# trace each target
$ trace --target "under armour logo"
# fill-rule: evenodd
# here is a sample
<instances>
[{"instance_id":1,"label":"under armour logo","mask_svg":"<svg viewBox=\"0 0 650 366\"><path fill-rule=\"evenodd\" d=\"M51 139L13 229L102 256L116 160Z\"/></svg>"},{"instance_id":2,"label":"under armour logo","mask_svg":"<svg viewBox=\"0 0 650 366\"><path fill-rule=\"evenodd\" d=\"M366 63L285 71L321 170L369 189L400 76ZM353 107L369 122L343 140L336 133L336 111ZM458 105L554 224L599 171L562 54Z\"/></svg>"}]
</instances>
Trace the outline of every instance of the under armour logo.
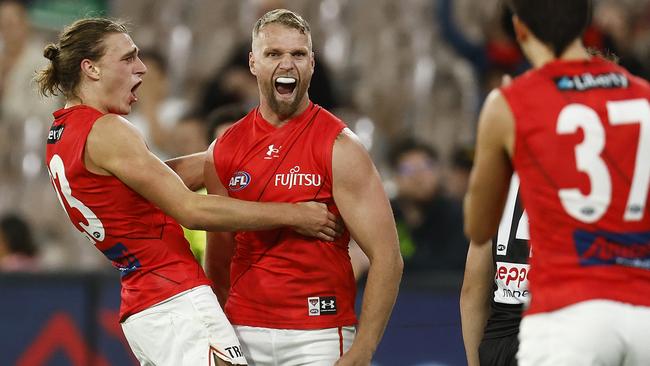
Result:
<instances>
[{"instance_id":1,"label":"under armour logo","mask_svg":"<svg viewBox=\"0 0 650 366\"><path fill-rule=\"evenodd\" d=\"M326 297L321 297L319 298L320 302L320 315L332 315L337 313L336 297L332 296L328 296Z\"/></svg>"},{"instance_id":2,"label":"under armour logo","mask_svg":"<svg viewBox=\"0 0 650 366\"><path fill-rule=\"evenodd\" d=\"M268 150L264 159L270 159L279 157L279 155L278 155L281 148L281 146L280 146L277 148L276 149L274 144L272 144L268 146Z\"/></svg>"}]
</instances>

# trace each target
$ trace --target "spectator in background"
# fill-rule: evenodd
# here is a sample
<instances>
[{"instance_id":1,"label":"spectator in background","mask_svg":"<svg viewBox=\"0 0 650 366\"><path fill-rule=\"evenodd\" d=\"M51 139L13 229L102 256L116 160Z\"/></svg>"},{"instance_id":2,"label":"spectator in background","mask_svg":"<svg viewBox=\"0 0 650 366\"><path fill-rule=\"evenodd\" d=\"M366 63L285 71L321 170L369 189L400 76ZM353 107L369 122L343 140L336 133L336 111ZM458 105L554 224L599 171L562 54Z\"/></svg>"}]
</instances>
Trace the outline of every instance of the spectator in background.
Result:
<instances>
[{"instance_id":1,"label":"spectator in background","mask_svg":"<svg viewBox=\"0 0 650 366\"><path fill-rule=\"evenodd\" d=\"M19 216L15 214L5 214L0 220L0 271L5 271L9 272L18 271L35 271L40 268L37 256L38 250L33 240L32 232L27 222Z\"/></svg>"},{"instance_id":2,"label":"spectator in background","mask_svg":"<svg viewBox=\"0 0 650 366\"><path fill-rule=\"evenodd\" d=\"M474 151L473 147L467 146L457 146L452 153L451 162L451 168L447 176L445 187L447 193L450 198L457 201L462 202L468 186L469 176L473 163L473 159Z\"/></svg>"},{"instance_id":3,"label":"spectator in background","mask_svg":"<svg viewBox=\"0 0 650 366\"><path fill-rule=\"evenodd\" d=\"M145 81L139 89L139 98L140 104L132 115L130 120L143 135L150 149L161 159L167 158L178 155L179 142L176 137L177 133L176 123L182 119L187 108L186 102L182 99L174 98L171 93L168 75L168 65L163 55L154 50L144 50L140 52L141 61L147 66L147 72L142 79Z\"/></svg>"},{"instance_id":4,"label":"spectator in background","mask_svg":"<svg viewBox=\"0 0 650 366\"><path fill-rule=\"evenodd\" d=\"M197 112L192 111L181 117L175 125L170 140L172 143L172 152L174 156L183 156L205 151L208 146L205 139L207 127L207 122L202 114Z\"/></svg>"},{"instance_id":5,"label":"spectator in background","mask_svg":"<svg viewBox=\"0 0 650 366\"><path fill-rule=\"evenodd\" d=\"M437 19L443 39L462 57L466 59L472 66L479 84L481 99L483 99L492 88L499 87L503 74L519 74L529 67L521 52L515 40L510 19L512 15L507 7L502 6L497 17L488 21L484 30L485 38L484 42L473 42L464 35L459 25L455 23L453 11L454 0L441 0L438 7Z\"/></svg>"},{"instance_id":6,"label":"spectator in background","mask_svg":"<svg viewBox=\"0 0 650 366\"><path fill-rule=\"evenodd\" d=\"M389 161L395 174L398 191L398 195L392 203L400 240L400 246L405 265L405 272L413 272L425 270L450 270L461 271L464 265L467 242L463 233L461 204L447 197L443 191L441 181L442 177L438 154L434 148L422 142L411 139L407 139L395 145L390 153Z\"/></svg>"},{"instance_id":7,"label":"spectator in background","mask_svg":"<svg viewBox=\"0 0 650 366\"><path fill-rule=\"evenodd\" d=\"M45 65L42 55L43 41L33 37L27 11L22 2L13 0L0 1L0 166L3 170L4 178L20 177L22 173L22 157L31 150L39 157L43 155L42 142L51 115L51 111L59 101L55 99L47 100L40 99L32 80L36 71ZM27 125L29 118L37 122ZM31 138L26 142L26 136ZM41 166L38 162L34 164Z\"/></svg>"},{"instance_id":8,"label":"spectator in background","mask_svg":"<svg viewBox=\"0 0 650 366\"><path fill-rule=\"evenodd\" d=\"M200 102L200 108L203 113L208 113L212 110L228 104L239 103L244 105L248 108L254 106L258 103L258 91L256 81L249 71L248 66L248 52L242 53L241 46L238 46L229 60L223 68L210 80L209 80L201 93ZM245 44L248 45L250 41Z\"/></svg>"},{"instance_id":9,"label":"spectator in background","mask_svg":"<svg viewBox=\"0 0 650 366\"><path fill-rule=\"evenodd\" d=\"M246 115L248 112L244 105L234 103L217 108L210 113L207 118L207 143L208 145L218 138L222 136L225 131L231 126Z\"/></svg>"},{"instance_id":10,"label":"spectator in background","mask_svg":"<svg viewBox=\"0 0 650 366\"><path fill-rule=\"evenodd\" d=\"M633 49L634 43L634 24L632 10L627 6L617 1L601 1L595 7L593 17L593 24L590 28L591 30L589 39L585 36L582 37L591 42L586 42L586 46L604 50L617 56L619 64L633 74L642 77L647 80L650 78L650 73L639 57L635 54Z\"/></svg>"},{"instance_id":11,"label":"spectator in background","mask_svg":"<svg viewBox=\"0 0 650 366\"><path fill-rule=\"evenodd\" d=\"M35 86L32 81L36 71L45 65L42 55L43 42L32 35L31 27L26 9L22 2L14 0L5 0L0 2L0 63L0 92L1 114L3 122L9 119L22 122L28 118L34 116L48 122L53 105L59 101L56 100L44 100L38 96Z\"/></svg>"}]
</instances>

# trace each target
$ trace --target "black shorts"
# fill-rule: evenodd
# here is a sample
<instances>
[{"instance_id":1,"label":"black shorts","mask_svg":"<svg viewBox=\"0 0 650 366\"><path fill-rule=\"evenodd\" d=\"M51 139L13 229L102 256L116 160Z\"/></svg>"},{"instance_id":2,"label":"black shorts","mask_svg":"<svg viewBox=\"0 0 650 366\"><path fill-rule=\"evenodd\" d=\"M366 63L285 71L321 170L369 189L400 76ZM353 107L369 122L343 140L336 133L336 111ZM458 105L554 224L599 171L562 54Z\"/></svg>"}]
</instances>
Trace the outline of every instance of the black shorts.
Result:
<instances>
[{"instance_id":1,"label":"black shorts","mask_svg":"<svg viewBox=\"0 0 650 366\"><path fill-rule=\"evenodd\" d=\"M479 358L481 366L517 366L516 354L518 349L519 343L517 334L513 334L508 336L489 339L483 339L479 347Z\"/></svg>"}]
</instances>

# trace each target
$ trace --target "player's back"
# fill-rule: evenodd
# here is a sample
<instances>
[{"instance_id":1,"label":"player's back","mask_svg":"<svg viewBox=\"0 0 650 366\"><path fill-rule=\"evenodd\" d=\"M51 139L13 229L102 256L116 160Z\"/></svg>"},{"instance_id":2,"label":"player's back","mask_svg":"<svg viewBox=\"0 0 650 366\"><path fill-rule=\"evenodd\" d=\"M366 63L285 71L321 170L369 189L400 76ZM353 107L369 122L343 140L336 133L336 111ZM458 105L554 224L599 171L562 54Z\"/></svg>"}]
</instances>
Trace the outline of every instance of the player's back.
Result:
<instances>
[{"instance_id":1,"label":"player's back","mask_svg":"<svg viewBox=\"0 0 650 366\"><path fill-rule=\"evenodd\" d=\"M75 227L83 234L109 259L122 274L122 295L121 318L148 307L177 293L209 282L198 264L194 259L180 227L175 221L115 177L95 174L86 169L84 156L87 138L96 120L102 116L101 112L87 106L81 105L54 112L55 120L50 130L47 143L46 158L52 183L61 203Z\"/></svg>"},{"instance_id":2,"label":"player's back","mask_svg":"<svg viewBox=\"0 0 650 366\"><path fill-rule=\"evenodd\" d=\"M514 167L521 179L521 195L530 220L532 252L530 282L532 297L530 313L549 311L581 301L593 299L607 299L646 306L650 305L650 228L650 214L647 206L650 177L650 88L646 82L631 75L617 65L598 58L585 61L553 61L516 79L511 85L502 90L515 119Z\"/></svg>"}]
</instances>

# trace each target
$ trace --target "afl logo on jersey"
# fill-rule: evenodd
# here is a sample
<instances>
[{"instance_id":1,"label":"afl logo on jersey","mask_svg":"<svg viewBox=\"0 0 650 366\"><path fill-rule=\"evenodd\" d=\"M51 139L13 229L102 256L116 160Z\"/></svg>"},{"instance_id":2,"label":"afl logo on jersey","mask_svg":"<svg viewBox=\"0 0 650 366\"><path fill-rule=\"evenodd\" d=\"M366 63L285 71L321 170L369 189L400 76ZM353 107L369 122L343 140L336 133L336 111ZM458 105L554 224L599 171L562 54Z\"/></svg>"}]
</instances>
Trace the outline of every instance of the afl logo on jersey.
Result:
<instances>
[{"instance_id":1,"label":"afl logo on jersey","mask_svg":"<svg viewBox=\"0 0 650 366\"><path fill-rule=\"evenodd\" d=\"M239 171L234 173L230 180L228 189L231 191L238 191L243 189L247 187L251 180L250 174L244 171Z\"/></svg>"}]
</instances>

